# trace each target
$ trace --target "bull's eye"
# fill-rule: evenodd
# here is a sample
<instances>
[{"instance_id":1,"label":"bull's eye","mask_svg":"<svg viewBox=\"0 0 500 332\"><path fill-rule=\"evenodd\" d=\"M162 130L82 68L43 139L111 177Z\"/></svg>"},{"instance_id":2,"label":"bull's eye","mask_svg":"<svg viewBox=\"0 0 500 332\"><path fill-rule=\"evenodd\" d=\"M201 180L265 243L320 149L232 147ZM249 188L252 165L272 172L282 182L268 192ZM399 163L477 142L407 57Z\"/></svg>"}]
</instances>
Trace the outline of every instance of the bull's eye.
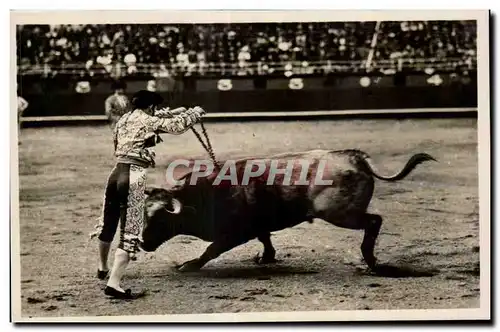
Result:
<instances>
[{"instance_id":1,"label":"bull's eye","mask_svg":"<svg viewBox=\"0 0 500 332\"><path fill-rule=\"evenodd\" d=\"M164 207L163 203L159 202L150 202L149 204L148 202L147 211L148 217L152 217L155 213Z\"/></svg>"}]
</instances>

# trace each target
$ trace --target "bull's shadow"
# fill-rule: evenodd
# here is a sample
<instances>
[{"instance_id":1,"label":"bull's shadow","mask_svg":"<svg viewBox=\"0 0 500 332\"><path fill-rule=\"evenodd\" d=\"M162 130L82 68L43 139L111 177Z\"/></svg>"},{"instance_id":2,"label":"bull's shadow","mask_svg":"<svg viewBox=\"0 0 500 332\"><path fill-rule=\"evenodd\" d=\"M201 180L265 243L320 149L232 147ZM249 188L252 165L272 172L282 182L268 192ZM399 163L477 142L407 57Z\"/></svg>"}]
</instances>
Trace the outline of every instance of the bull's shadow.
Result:
<instances>
[{"instance_id":1,"label":"bull's shadow","mask_svg":"<svg viewBox=\"0 0 500 332\"><path fill-rule=\"evenodd\" d=\"M298 275L310 275L319 273L320 272L306 267L300 267L277 265L267 265L265 266L233 266L219 267L221 266L213 267L205 267L195 272L181 272L177 270L177 267L171 267L179 274L185 276L191 276L211 278L218 278L223 279L227 278L246 279L261 279L265 280L271 277Z\"/></svg>"},{"instance_id":2,"label":"bull's shadow","mask_svg":"<svg viewBox=\"0 0 500 332\"><path fill-rule=\"evenodd\" d=\"M411 265L405 264L400 264L396 265L390 264L378 264L372 269L361 269L357 270L362 273L360 274L365 274L373 276L391 278L431 277L439 273L438 269L423 267L419 267Z\"/></svg>"},{"instance_id":3,"label":"bull's shadow","mask_svg":"<svg viewBox=\"0 0 500 332\"><path fill-rule=\"evenodd\" d=\"M218 266L209 267L205 267L195 272L182 272L178 271L176 266L171 267L175 272L181 275L186 276L213 278L218 278L222 279L226 278L247 279L268 279L272 277L299 275L306 275L321 274L320 268L316 269L306 266L288 266L279 264L277 265L249 266L226 266L222 267ZM430 277L434 276L440 272L434 268L423 267L406 264L385 264L379 264L373 269L363 268L357 267L353 270L343 268L345 274L354 274L374 277L393 278L407 278Z\"/></svg>"}]
</instances>

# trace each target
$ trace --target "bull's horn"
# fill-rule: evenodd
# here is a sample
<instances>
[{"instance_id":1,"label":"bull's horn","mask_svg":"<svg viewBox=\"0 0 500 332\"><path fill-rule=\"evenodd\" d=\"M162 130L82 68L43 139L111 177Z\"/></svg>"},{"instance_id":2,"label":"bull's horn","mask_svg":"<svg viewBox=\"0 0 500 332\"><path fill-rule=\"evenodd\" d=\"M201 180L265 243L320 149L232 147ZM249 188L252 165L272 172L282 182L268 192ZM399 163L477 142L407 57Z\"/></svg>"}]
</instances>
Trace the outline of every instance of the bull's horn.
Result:
<instances>
[{"instance_id":1,"label":"bull's horn","mask_svg":"<svg viewBox=\"0 0 500 332\"><path fill-rule=\"evenodd\" d=\"M182 203L178 200L174 198L173 197L171 203L172 201L173 210L170 210L166 208L167 212L174 214L179 214L181 212L182 208Z\"/></svg>"}]
</instances>

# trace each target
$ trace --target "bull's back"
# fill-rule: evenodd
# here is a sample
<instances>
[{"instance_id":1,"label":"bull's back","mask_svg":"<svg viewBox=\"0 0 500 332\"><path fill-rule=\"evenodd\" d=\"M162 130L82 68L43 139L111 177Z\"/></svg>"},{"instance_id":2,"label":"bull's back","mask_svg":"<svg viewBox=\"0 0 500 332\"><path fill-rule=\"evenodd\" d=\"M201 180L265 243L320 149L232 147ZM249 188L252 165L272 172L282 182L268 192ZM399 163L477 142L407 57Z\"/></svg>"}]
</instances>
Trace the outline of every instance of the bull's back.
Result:
<instances>
[{"instance_id":1,"label":"bull's back","mask_svg":"<svg viewBox=\"0 0 500 332\"><path fill-rule=\"evenodd\" d=\"M236 162L236 170L238 174L238 184L234 185L228 180L224 180L214 185L217 173L201 178L197 187L203 191L197 193L200 199L199 203L203 207L199 222L204 226L199 227L194 235L208 241L213 241L219 237L230 236L256 237L260 233L281 230L309 220L314 209L314 201L326 189L330 190L331 198L341 203L349 201L346 196L355 196L357 191L366 184L367 188L372 185L368 182L373 181L367 174L360 174L356 161L363 155L353 150L338 151L324 150L313 150L307 152L275 155L266 159L258 158L240 160ZM246 165L257 160L263 162L266 166L265 172L257 177L251 178L248 184L240 185ZM285 174L277 174L272 182L268 183L272 161L278 162L275 166L282 169L289 163L293 163L291 180L290 184L283 184ZM306 180L306 184L293 185L294 181L303 179L303 164L299 161L306 161L308 165ZM318 184L317 179L331 181L331 184ZM340 204L336 207L341 210L344 206ZM356 179L357 183L353 183L351 179ZM189 182L190 174L185 179Z\"/></svg>"}]
</instances>

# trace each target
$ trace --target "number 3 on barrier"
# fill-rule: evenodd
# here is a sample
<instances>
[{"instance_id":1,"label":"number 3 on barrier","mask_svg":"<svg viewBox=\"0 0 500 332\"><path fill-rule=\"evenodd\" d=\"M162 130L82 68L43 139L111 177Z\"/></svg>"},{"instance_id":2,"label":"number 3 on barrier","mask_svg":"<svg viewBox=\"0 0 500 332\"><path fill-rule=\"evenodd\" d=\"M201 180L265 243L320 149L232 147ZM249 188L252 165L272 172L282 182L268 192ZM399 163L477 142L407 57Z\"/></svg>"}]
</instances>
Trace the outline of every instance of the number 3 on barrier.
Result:
<instances>
[{"instance_id":1,"label":"number 3 on barrier","mask_svg":"<svg viewBox=\"0 0 500 332\"><path fill-rule=\"evenodd\" d=\"M289 84L289 88L293 90L300 90L304 88L303 78L291 78Z\"/></svg>"},{"instance_id":2,"label":"number 3 on barrier","mask_svg":"<svg viewBox=\"0 0 500 332\"><path fill-rule=\"evenodd\" d=\"M228 91L232 89L233 88L232 81L229 79L220 79L218 82L217 86L218 90L224 91Z\"/></svg>"}]
</instances>

